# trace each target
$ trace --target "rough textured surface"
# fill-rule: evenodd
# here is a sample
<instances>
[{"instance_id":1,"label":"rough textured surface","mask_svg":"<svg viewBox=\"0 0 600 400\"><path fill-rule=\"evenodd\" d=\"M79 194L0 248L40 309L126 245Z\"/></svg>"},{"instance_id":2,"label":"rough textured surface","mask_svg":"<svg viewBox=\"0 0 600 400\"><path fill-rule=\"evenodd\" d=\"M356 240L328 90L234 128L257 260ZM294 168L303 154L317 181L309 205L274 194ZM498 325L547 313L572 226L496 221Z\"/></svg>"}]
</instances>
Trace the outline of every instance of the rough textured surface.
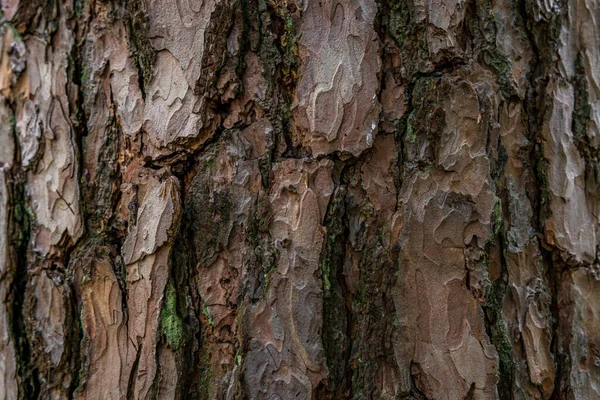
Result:
<instances>
[{"instance_id":1,"label":"rough textured surface","mask_svg":"<svg viewBox=\"0 0 600 400\"><path fill-rule=\"evenodd\" d=\"M82 340L83 345L86 350L84 368L89 369L90 373L85 378L85 388L78 397L85 398L123 398L127 392L117 384L107 385L106 382L120 383L126 367L125 361L127 332L125 326L121 286L115 271L117 263L116 254L112 253L110 247L99 244L90 245L85 254L81 254L74 266L77 270L74 284L77 296L83 300L80 313L83 333Z\"/></svg>"},{"instance_id":2,"label":"rough textured surface","mask_svg":"<svg viewBox=\"0 0 600 400\"><path fill-rule=\"evenodd\" d=\"M342 0L343 1L305 2L302 12L302 22L299 27L300 38L298 56L305 61L302 65L296 94L294 135L303 147L307 148L315 157L337 151L350 153L356 156L372 144L377 131L380 106L377 94L379 90L377 75L380 70L378 55L378 46L374 24L377 8L375 1L354 2Z\"/></svg>"},{"instance_id":3,"label":"rough textured surface","mask_svg":"<svg viewBox=\"0 0 600 400\"><path fill-rule=\"evenodd\" d=\"M0 0L0 400L7 399L490 399L592 399L600 397L600 266L598 252L600 204L600 61L599 8L597 0L550 1L532 0L212 0L44 1Z\"/></svg>"},{"instance_id":4,"label":"rough textured surface","mask_svg":"<svg viewBox=\"0 0 600 400\"><path fill-rule=\"evenodd\" d=\"M135 224L130 229L123 245L123 259L125 268L127 291L126 305L129 312L126 360L126 372L122 374L122 391L133 385L133 397L138 398L146 398L157 374L156 356L156 346L160 322L161 307L170 268L169 260L172 243L179 222L180 206L178 179L171 177L161 182L149 176L147 181L141 183L140 191L146 191L141 199Z\"/></svg>"},{"instance_id":5,"label":"rough textured surface","mask_svg":"<svg viewBox=\"0 0 600 400\"><path fill-rule=\"evenodd\" d=\"M268 221L268 231L275 247L277 258L269 268L263 299L249 309L249 348L244 369L248 395L252 398L266 397L301 398L310 397L315 388L326 376L325 360L320 335L322 328L322 295L320 281L318 277L320 252L325 234L322 224L329 198L333 190L330 174L333 165L332 161L308 162L297 160L287 160L273 167L273 182L269 198L272 213Z\"/></svg>"},{"instance_id":6,"label":"rough textured surface","mask_svg":"<svg viewBox=\"0 0 600 400\"><path fill-rule=\"evenodd\" d=\"M65 19L61 18L57 23L58 46L54 48L50 55L46 53L44 41L34 37L26 40L25 44L28 49L26 63L27 65L18 95L26 100L18 105L16 128L17 134L26 145L20 146L22 165L29 168L29 175L26 188L29 197L38 199L32 206L35 213L37 229L33 232L35 247L44 256L53 251L53 247L57 245L67 237L74 242L82 235L82 223L80 210L77 153L67 94L67 58L73 44L72 33L67 29Z\"/></svg>"},{"instance_id":7,"label":"rough textured surface","mask_svg":"<svg viewBox=\"0 0 600 400\"><path fill-rule=\"evenodd\" d=\"M148 137L148 146L160 149L182 140L195 139L204 125L208 125L208 116L204 114L207 107L206 90L199 81L203 67L204 51L213 51L213 39L208 31L212 16L219 1L196 1L180 3L159 0L147 2L146 11L148 18L148 38L157 54L152 70L152 77L146 90L146 101L144 109L143 128ZM191 141L197 145L200 141Z\"/></svg>"},{"instance_id":8,"label":"rough textured surface","mask_svg":"<svg viewBox=\"0 0 600 400\"><path fill-rule=\"evenodd\" d=\"M596 252L596 220L589 209L586 199L585 186L585 161L577 149L571 129L573 112L575 106L574 91L572 87L565 83L551 82L548 87L548 96L553 99L546 114L546 123L543 128L544 142L544 156L551 161L548 166L548 181L551 218L547 222L545 226L546 241L550 244L554 245L564 253L565 257L577 262L591 264L594 260Z\"/></svg>"},{"instance_id":9,"label":"rough textured surface","mask_svg":"<svg viewBox=\"0 0 600 400\"><path fill-rule=\"evenodd\" d=\"M407 341L398 343L403 360L413 360L404 364L401 373L413 375L418 389L428 398L464 398L470 391L475 397L490 398L497 396L496 386L498 367L498 356L485 330L483 311L479 304L484 301L486 294L485 248L493 233L492 217L495 199L493 182L490 175L490 158L486 146L493 149L498 136L487 122L496 118L492 111L497 107L489 77L476 73L465 78L460 70L455 76L419 81L416 85L424 85L424 98L412 101L434 102L441 112L434 112L431 125L414 125L415 143L406 137L407 164L424 161L429 165L417 168L405 177L399 197L400 246L399 296L396 300L400 333ZM422 154L432 155L430 160L419 159ZM424 116L416 115L417 122ZM444 364L447 368L435 368Z\"/></svg>"}]
</instances>

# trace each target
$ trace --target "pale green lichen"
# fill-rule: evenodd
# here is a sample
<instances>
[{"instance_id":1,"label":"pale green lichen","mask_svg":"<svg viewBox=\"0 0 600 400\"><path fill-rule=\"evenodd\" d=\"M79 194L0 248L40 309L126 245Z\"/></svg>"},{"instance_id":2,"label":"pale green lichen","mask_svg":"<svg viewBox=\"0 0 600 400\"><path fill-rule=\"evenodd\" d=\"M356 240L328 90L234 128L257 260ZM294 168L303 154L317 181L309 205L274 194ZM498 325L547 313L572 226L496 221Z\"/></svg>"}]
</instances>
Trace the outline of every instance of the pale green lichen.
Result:
<instances>
[{"instance_id":1,"label":"pale green lichen","mask_svg":"<svg viewBox=\"0 0 600 400\"><path fill-rule=\"evenodd\" d=\"M415 143L416 141L416 133L414 130L413 126L409 123L407 125L406 135L407 139L410 143Z\"/></svg>"},{"instance_id":2,"label":"pale green lichen","mask_svg":"<svg viewBox=\"0 0 600 400\"><path fill-rule=\"evenodd\" d=\"M89 81L91 75L89 67L83 66L82 70L81 79L81 83L83 84Z\"/></svg>"},{"instance_id":3,"label":"pale green lichen","mask_svg":"<svg viewBox=\"0 0 600 400\"><path fill-rule=\"evenodd\" d=\"M321 271L323 282L324 287L327 292L330 290L331 286L329 275L331 271L331 267L330 267L329 263L324 260L322 263L321 267Z\"/></svg>"},{"instance_id":4,"label":"pale green lichen","mask_svg":"<svg viewBox=\"0 0 600 400\"><path fill-rule=\"evenodd\" d=\"M162 321L162 331L167 341L169 347L175 350L179 349L183 341L183 321L177 313L177 298L175 290L171 285L167 289L161 317Z\"/></svg>"}]
</instances>

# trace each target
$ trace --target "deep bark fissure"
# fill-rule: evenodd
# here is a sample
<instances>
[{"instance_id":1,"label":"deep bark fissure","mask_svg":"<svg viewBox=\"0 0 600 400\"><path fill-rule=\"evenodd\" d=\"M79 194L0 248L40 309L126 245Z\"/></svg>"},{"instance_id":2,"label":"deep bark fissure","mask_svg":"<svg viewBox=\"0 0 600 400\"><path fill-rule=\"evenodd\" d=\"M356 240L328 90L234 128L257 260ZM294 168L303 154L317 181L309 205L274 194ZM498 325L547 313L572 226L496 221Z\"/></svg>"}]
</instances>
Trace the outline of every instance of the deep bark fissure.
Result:
<instances>
[{"instance_id":1,"label":"deep bark fissure","mask_svg":"<svg viewBox=\"0 0 600 400\"><path fill-rule=\"evenodd\" d=\"M506 323L502 314L502 309L504 305L508 283L508 272L505 267L506 261L504 257L505 237L505 232L501 227L498 244L501 248L500 252L503 260L502 264L503 268L500 276L491 285L483 307L486 317L486 331L491 341L499 355L499 362L500 374L498 384L498 390L501 398L511 399L514 398L513 388L514 382L514 352L508 335ZM488 258L490 250L488 246Z\"/></svg>"},{"instance_id":2,"label":"deep bark fissure","mask_svg":"<svg viewBox=\"0 0 600 400\"><path fill-rule=\"evenodd\" d=\"M37 397L40 391L40 381L37 368L32 363L32 358L25 319L25 296L28 277L28 245L30 238L29 219L27 207L27 202L24 191L24 174L19 166L13 166L13 178L11 199L14 211L18 210L17 215L13 214L12 223L12 234L18 238L13 248L15 256L14 273L11 285L11 332L16 341L18 373L21 378L19 396L24 399Z\"/></svg>"},{"instance_id":3,"label":"deep bark fissure","mask_svg":"<svg viewBox=\"0 0 600 400\"><path fill-rule=\"evenodd\" d=\"M347 179L344 175L348 167L344 165L340 174L340 181L336 187L328 206L324 224L327 228L327 237L321 263L321 275L323 283L324 300L323 305L323 342L329 370L331 382L323 389L333 395L340 396L348 390L351 377L349 348L351 343L354 339L351 333L354 322L348 304L352 299L344 281L343 264L348 233L345 209ZM345 333L340 337L341 332Z\"/></svg>"}]
</instances>

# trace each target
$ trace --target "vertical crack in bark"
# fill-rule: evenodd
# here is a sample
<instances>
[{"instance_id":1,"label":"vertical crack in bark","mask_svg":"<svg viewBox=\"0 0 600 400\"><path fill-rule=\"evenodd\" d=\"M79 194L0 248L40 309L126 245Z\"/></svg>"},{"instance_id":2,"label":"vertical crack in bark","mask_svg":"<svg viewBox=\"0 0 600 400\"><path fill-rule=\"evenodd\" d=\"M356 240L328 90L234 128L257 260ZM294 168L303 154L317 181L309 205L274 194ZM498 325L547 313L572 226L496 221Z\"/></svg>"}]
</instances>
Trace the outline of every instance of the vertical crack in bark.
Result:
<instances>
[{"instance_id":1,"label":"vertical crack in bark","mask_svg":"<svg viewBox=\"0 0 600 400\"><path fill-rule=\"evenodd\" d=\"M152 70L154 66L155 52L150 41L148 33L148 19L143 0L127 0L128 14L127 22L129 26L131 54L136 63L138 75L138 82L141 92L142 98L146 99L146 91L152 77Z\"/></svg>"},{"instance_id":2,"label":"vertical crack in bark","mask_svg":"<svg viewBox=\"0 0 600 400\"><path fill-rule=\"evenodd\" d=\"M12 130L15 146L14 163L10 172L11 183L9 187L10 193L11 217L9 221L9 237L11 241L11 252L14 257L12 268L14 268L10 290L11 307L9 316L12 336L15 340L15 347L18 367L17 374L19 385L19 399L37 398L40 392L40 378L38 374L38 370L32 361L32 351L26 327L25 293L28 280L30 232L30 223L31 213L25 191L26 175L21 165L20 146L14 126ZM14 116L15 111L11 110Z\"/></svg>"},{"instance_id":3,"label":"vertical crack in bark","mask_svg":"<svg viewBox=\"0 0 600 400\"><path fill-rule=\"evenodd\" d=\"M350 343L354 340L352 332L353 321L350 306L352 301L351 296L346 286L343 271L346 244L348 239L348 233L346 212L347 176L348 166L343 164L339 167L341 171L337 185L329 203L325 221L327 236L321 262L321 278L324 296L323 305L323 324L322 339L329 372L329 381L323 388L323 393L317 395L320 399L330 395L333 399L349 395L351 378L350 359Z\"/></svg>"},{"instance_id":4,"label":"vertical crack in bark","mask_svg":"<svg viewBox=\"0 0 600 400\"><path fill-rule=\"evenodd\" d=\"M197 278L196 273L196 253L191 236L191 224L195 223L189 217L190 198L186 196L189 186L182 184L180 192L183 214L170 259L170 273L169 280L165 289L165 295L161 312L161 322L160 333L162 338L158 346L168 346L176 356L177 376L178 380L175 390L175 398L194 398L200 393L201 379L198 375L198 366L202 361L199 357L203 344L198 293L194 290L193 285ZM197 167L191 160L177 169L181 182L189 181L189 174L197 173ZM165 379L167 375L162 376L159 372L156 379Z\"/></svg>"},{"instance_id":5,"label":"vertical crack in bark","mask_svg":"<svg viewBox=\"0 0 600 400\"><path fill-rule=\"evenodd\" d=\"M506 260L504 256L504 250L505 232L501 227L499 234L500 253L502 258L502 269L500 275L489 288L483 307L485 312L487 333L492 343L498 352L500 369L499 374L498 391L501 398L509 399L513 398L513 392L515 375L514 366L515 360L514 351L502 312L505 301L508 283L508 272L506 268ZM487 256L489 260L489 246Z\"/></svg>"},{"instance_id":6,"label":"vertical crack in bark","mask_svg":"<svg viewBox=\"0 0 600 400\"><path fill-rule=\"evenodd\" d=\"M551 21L546 24L536 22L532 15L532 4L525 0L518 0L515 8L518 13L520 25L526 34L533 56L527 78L528 88L523 104L526 115L527 125L527 133L532 143L530 153L532 174L537 184L534 189L527 191L534 209L533 225L538 233L543 234L545 222L551 214L550 207L547 161L543 154L542 143L543 139L540 129L546 109L547 100L545 95L549 72L554 58L555 45L553 41L559 28L555 25L557 21ZM568 357L561 355L559 348L559 329L560 307L557 301L557 296L560 284L562 264L559 260L555 260L543 239L540 239L540 250L551 297L550 311L552 320L549 328L551 337L550 351L554 357L556 366L554 378L554 388L550 398L562 398L561 391L565 384L565 376L569 374L570 367Z\"/></svg>"}]
</instances>

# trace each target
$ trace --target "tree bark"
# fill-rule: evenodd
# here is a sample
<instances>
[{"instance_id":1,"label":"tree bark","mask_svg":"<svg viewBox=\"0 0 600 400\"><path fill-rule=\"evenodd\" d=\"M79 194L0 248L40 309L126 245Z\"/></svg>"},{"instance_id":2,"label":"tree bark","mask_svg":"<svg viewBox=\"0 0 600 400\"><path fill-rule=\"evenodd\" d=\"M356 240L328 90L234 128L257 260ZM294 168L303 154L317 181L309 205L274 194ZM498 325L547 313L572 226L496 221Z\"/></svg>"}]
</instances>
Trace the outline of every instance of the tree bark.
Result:
<instances>
[{"instance_id":1,"label":"tree bark","mask_svg":"<svg viewBox=\"0 0 600 400\"><path fill-rule=\"evenodd\" d=\"M128 0L2 0L0 55L0 399L399 399L600 399L600 158L600 6L596 0Z\"/></svg>"}]
</instances>

